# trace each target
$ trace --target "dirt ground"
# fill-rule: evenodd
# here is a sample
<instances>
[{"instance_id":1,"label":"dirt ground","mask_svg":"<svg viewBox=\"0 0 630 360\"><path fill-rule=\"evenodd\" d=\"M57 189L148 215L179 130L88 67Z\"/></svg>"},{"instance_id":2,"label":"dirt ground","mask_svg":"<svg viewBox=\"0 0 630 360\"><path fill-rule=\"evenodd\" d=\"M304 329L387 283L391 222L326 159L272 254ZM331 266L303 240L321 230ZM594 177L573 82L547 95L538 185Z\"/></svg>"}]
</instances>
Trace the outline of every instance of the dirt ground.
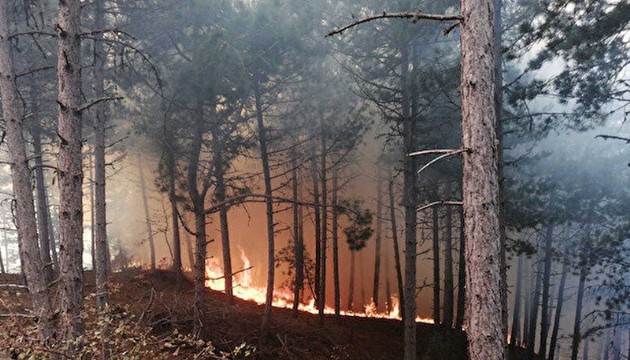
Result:
<instances>
[{"instance_id":1,"label":"dirt ground","mask_svg":"<svg viewBox=\"0 0 630 360\"><path fill-rule=\"evenodd\" d=\"M255 359L297 359L301 360L334 359L398 360L403 357L402 325L400 321L384 319L328 316L323 327L319 326L316 315L301 312L296 320L289 309L274 309L270 335L265 346L259 346L259 329L263 308L257 304L236 299L234 306L227 305L224 293L208 290L207 310L201 338L212 343L217 352L228 352L244 343L256 347ZM111 274L110 283L112 307L143 321L157 339L177 331L182 334L190 333L192 326L193 287L191 281L186 278L178 282L174 273L164 270L148 271L137 268ZM439 328L432 325L418 324L418 360L463 360L467 359L465 334L460 331ZM0 293L0 335L5 332L5 336L0 336L0 359L11 358L8 349L16 345L11 343L18 335L6 334L11 328L22 328L33 324L33 319L5 315L10 314L27 314L30 303L29 295L22 289L2 289ZM19 284L21 280L17 275L0 275L0 284ZM94 280L91 272L86 272L85 295L94 291ZM184 354L177 353L169 358L193 358ZM511 359L518 359L522 357L512 351ZM165 348L165 352L173 349Z\"/></svg>"}]
</instances>

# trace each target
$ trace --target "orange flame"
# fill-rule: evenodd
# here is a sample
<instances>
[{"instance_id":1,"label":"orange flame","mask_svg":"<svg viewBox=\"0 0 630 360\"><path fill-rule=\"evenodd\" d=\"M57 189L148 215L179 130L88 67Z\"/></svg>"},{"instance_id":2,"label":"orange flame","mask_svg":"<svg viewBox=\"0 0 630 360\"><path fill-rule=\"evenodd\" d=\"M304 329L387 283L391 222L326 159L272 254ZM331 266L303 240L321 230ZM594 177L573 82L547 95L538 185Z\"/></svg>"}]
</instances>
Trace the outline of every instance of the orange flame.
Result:
<instances>
[{"instance_id":1,"label":"orange flame","mask_svg":"<svg viewBox=\"0 0 630 360\"><path fill-rule=\"evenodd\" d=\"M253 301L260 305L265 304L266 294L266 287L253 285L251 271L247 270L239 273L234 276L234 281L233 292L234 296L247 301ZM349 316L394 319L401 320L398 297L392 296L390 300L392 305L390 312L380 312L372 299L369 304L364 306L364 312L346 311L340 311L341 315ZM206 262L206 280L205 284L208 288L219 291L225 291L223 275L221 264L215 257ZM272 306L280 308L293 308L293 292L286 289L275 289L274 292ZM315 304L315 300L311 299L308 304L301 303L297 306L300 311L317 314L318 310ZM240 256L244 269L250 268L250 262L244 251L240 248ZM416 322L432 324L434 323L433 319L416 316ZM335 314L334 309L325 305L324 314Z\"/></svg>"}]
</instances>

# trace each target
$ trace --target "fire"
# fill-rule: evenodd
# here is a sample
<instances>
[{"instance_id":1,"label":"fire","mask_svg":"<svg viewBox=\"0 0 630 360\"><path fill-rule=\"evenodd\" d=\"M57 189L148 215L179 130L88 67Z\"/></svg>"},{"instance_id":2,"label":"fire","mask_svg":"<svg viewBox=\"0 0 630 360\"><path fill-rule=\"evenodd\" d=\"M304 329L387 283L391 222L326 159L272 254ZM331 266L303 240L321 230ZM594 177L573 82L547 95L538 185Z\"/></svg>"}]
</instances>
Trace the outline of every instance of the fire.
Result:
<instances>
[{"instance_id":1,"label":"fire","mask_svg":"<svg viewBox=\"0 0 630 360\"><path fill-rule=\"evenodd\" d=\"M234 296L247 301L253 301L260 305L265 304L266 294L266 288L261 286L254 286L250 269L251 264L248 258L242 249L240 249L240 257L243 264L243 269L249 269L240 272L234 276L233 287L233 292ZM366 317L392 319L401 319L398 298L392 295L391 299L392 307L390 312L385 312L379 311L373 300L364 307L364 312L346 311L340 311L341 315L348 316ZM224 286L223 271L220 262L215 258L207 260L206 267L206 287L214 290L221 291L225 290ZM275 289L274 292L272 306L280 308L293 308L293 292L286 289ZM318 310L315 305L315 300L311 299L307 304L301 303L297 306L300 311L317 314ZM434 324L433 319L422 318L418 316L415 322ZM335 314L334 309L325 305L324 314Z\"/></svg>"}]
</instances>

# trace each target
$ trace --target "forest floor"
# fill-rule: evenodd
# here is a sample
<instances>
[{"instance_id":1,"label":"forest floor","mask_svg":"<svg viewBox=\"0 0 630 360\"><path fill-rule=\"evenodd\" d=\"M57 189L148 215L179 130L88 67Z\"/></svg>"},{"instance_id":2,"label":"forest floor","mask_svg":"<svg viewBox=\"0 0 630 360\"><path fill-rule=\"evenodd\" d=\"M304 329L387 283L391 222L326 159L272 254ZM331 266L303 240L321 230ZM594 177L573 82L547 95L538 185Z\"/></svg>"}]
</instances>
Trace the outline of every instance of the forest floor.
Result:
<instances>
[{"instance_id":1,"label":"forest floor","mask_svg":"<svg viewBox=\"0 0 630 360\"><path fill-rule=\"evenodd\" d=\"M327 316L323 327L319 326L317 315L301 312L296 320L290 309L274 309L270 334L264 347L259 345L259 330L263 307L254 303L236 299L233 306L228 305L224 293L207 290L207 309L201 338L212 344L215 356L222 352L235 354L234 349L241 347L242 351L256 347L253 356L233 355L224 358L289 359L312 360L323 359L336 359L397 360L403 358L403 343L401 322L396 320L373 318ZM177 347L173 334L190 334L193 324L193 284L186 278L179 282L173 272L161 270L152 271L130 269L112 274L110 281L112 311L143 325L151 334L152 341L142 341L145 346L154 346L152 358L191 359L216 359L211 356L195 356L195 352L183 346ZM24 290L0 290L0 359L8 359L15 354L14 348L28 344L22 338L34 334L25 330L32 327L34 319L7 314L27 314L31 299ZM466 342L464 332L436 327L428 324L418 323L418 360L466 360ZM22 280L17 275L0 275L0 284L18 284ZM90 272L86 272L85 294L94 293L94 278ZM87 323L97 323L98 311L84 311ZM522 359L522 352L512 350L510 360ZM92 300L88 299L85 306L90 310ZM127 328L120 324L120 332L125 332ZM96 331L95 339L100 338ZM163 356L154 357L162 352ZM139 359L146 358L140 354Z\"/></svg>"}]
</instances>

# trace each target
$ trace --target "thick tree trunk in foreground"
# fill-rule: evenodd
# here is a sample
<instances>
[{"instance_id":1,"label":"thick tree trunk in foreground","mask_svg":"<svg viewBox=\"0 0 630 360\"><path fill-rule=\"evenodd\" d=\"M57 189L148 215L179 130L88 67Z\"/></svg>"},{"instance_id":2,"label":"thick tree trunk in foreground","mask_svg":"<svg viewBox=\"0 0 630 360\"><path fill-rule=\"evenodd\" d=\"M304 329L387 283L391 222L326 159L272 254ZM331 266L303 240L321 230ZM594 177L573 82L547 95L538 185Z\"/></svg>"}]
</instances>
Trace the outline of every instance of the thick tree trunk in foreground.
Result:
<instances>
[{"instance_id":1,"label":"thick tree trunk in foreground","mask_svg":"<svg viewBox=\"0 0 630 360\"><path fill-rule=\"evenodd\" d=\"M339 242L338 231L339 227L338 222L338 175L338 170L335 166L332 177L332 192L331 196L332 208L332 231L333 253L333 270L334 292L334 301L335 315L340 316L340 288L339 265Z\"/></svg>"},{"instance_id":2,"label":"thick tree trunk in foreground","mask_svg":"<svg viewBox=\"0 0 630 360\"><path fill-rule=\"evenodd\" d=\"M581 326L582 310L584 295L586 279L588 271L585 265L581 267L579 278L578 287L576 308L574 324L572 339L572 345L571 360L577 360L579 351L579 347L581 340Z\"/></svg>"},{"instance_id":3,"label":"thick tree trunk in foreground","mask_svg":"<svg viewBox=\"0 0 630 360\"><path fill-rule=\"evenodd\" d=\"M195 259L193 275L194 279L194 331L196 335L199 335L204 326L203 319L205 312L205 294L206 296L205 281L206 277L205 272L206 259L207 249L205 216L202 212L195 212L195 231L196 235L195 242Z\"/></svg>"},{"instance_id":4,"label":"thick tree trunk in foreground","mask_svg":"<svg viewBox=\"0 0 630 360\"><path fill-rule=\"evenodd\" d=\"M190 270L192 271L194 267L195 260L193 248L190 234L186 231L184 231L185 239L187 248L187 252Z\"/></svg>"},{"instance_id":5,"label":"thick tree trunk in foreground","mask_svg":"<svg viewBox=\"0 0 630 360\"><path fill-rule=\"evenodd\" d=\"M141 191L145 216L145 221L147 229L147 234L150 253L150 262L151 270L156 270L156 256L155 245L153 236L152 225L149 207L148 203L148 199L144 174L141 157L138 157L138 168Z\"/></svg>"},{"instance_id":6,"label":"thick tree trunk in foreground","mask_svg":"<svg viewBox=\"0 0 630 360\"><path fill-rule=\"evenodd\" d=\"M375 258L374 265L373 286L372 301L378 310L379 300L380 265L381 255L382 229L382 203L383 199L382 192L382 185L383 179L382 170L377 163L377 192L375 237Z\"/></svg>"},{"instance_id":7,"label":"thick tree trunk in foreground","mask_svg":"<svg viewBox=\"0 0 630 360\"><path fill-rule=\"evenodd\" d=\"M394 199L394 180L392 176L390 178L388 189L390 216L390 220L392 232L392 239L396 272L399 304L399 310L402 318L404 318L404 293L401 262L400 257L400 253L398 239L398 233L396 217L396 209ZM389 172L391 175L391 168Z\"/></svg>"},{"instance_id":8,"label":"thick tree trunk in foreground","mask_svg":"<svg viewBox=\"0 0 630 360\"><path fill-rule=\"evenodd\" d=\"M447 328L451 328L453 325L454 303L454 294L453 265L453 259L452 255L453 251L452 240L452 206L446 206L445 233L445 258L444 267L445 265L444 274L444 310L443 323ZM449 185L447 194L451 194Z\"/></svg>"},{"instance_id":9,"label":"thick tree trunk in foreground","mask_svg":"<svg viewBox=\"0 0 630 360\"><path fill-rule=\"evenodd\" d=\"M405 211L405 256L404 319L404 360L415 360L417 356L416 347L416 324L415 320L416 314L416 260L417 244L416 240L417 212L416 162L411 156L404 156L403 164L404 170L403 200ZM402 112L404 147L404 154L409 154L415 150L414 145L415 121L410 112L410 104L408 64L408 50L404 49L402 53L401 73L402 83Z\"/></svg>"},{"instance_id":10,"label":"thick tree trunk in foreground","mask_svg":"<svg viewBox=\"0 0 630 360\"><path fill-rule=\"evenodd\" d=\"M510 336L510 345L515 346L519 346L520 334L520 323L521 301L522 274L523 268L523 255L518 255L516 274L515 295L513 313L512 326Z\"/></svg>"},{"instance_id":11,"label":"thick tree trunk in foreground","mask_svg":"<svg viewBox=\"0 0 630 360\"><path fill-rule=\"evenodd\" d=\"M262 101L260 89L260 82L259 75L256 75L254 81L255 100L259 141L263 174L265 189L265 196L267 227L268 253L267 283L265 309L262 320L260 342L265 343L269 333L270 322L272 313L273 291L274 291L275 261L274 219L272 193L272 188L267 139L267 134L264 123L263 114Z\"/></svg>"},{"instance_id":12,"label":"thick tree trunk in foreground","mask_svg":"<svg viewBox=\"0 0 630 360\"><path fill-rule=\"evenodd\" d=\"M27 280L29 291L32 297L33 311L39 320L38 329L41 340L49 339L53 335L55 330L52 318L52 311L47 284L42 272L44 265L40 256L33 195L31 188L31 179L26 152L26 144L23 133L23 114L17 86L9 37L7 5L8 1L0 0L0 94L2 98L2 107L5 126L5 135L11 161L12 184L16 202L15 208L19 241L19 248L22 264Z\"/></svg>"},{"instance_id":13,"label":"thick tree trunk in foreground","mask_svg":"<svg viewBox=\"0 0 630 360\"><path fill-rule=\"evenodd\" d=\"M439 215L437 206L432 207L432 241L433 263L433 318L436 325L441 325L440 311L441 309L440 302L440 287L441 283L440 276L440 258L439 235L439 223L438 219Z\"/></svg>"},{"instance_id":14,"label":"thick tree trunk in foreground","mask_svg":"<svg viewBox=\"0 0 630 360\"><path fill-rule=\"evenodd\" d=\"M465 220L467 282L468 330L469 356L471 360L503 360L506 356L506 336L503 318L502 282L502 252L499 215L499 184L494 81L494 50L493 37L494 5L492 0L462 0L461 9L463 20L461 24L461 86L463 147L469 151L463 154L463 204Z\"/></svg>"},{"instance_id":15,"label":"thick tree trunk in foreground","mask_svg":"<svg viewBox=\"0 0 630 360\"><path fill-rule=\"evenodd\" d=\"M560 327L560 322L562 314L562 309L564 301L564 293L566 281L569 270L567 263L563 262L561 273L561 277L560 282L558 288L558 294L555 313L554 322L549 348L549 353L548 360L554 360L557 344L558 335Z\"/></svg>"},{"instance_id":16,"label":"thick tree trunk in foreground","mask_svg":"<svg viewBox=\"0 0 630 360\"><path fill-rule=\"evenodd\" d=\"M60 287L61 331L65 339L75 339L83 333L84 328L80 313L83 301L83 209L82 194L83 174L81 149L82 145L82 125L80 109L81 103L80 14L81 4L79 0L59 0L58 5L58 22L56 27L58 38L57 70L58 78L58 104L59 116L57 133L60 139L58 162L58 169L60 192L59 216L60 220Z\"/></svg>"}]
</instances>

